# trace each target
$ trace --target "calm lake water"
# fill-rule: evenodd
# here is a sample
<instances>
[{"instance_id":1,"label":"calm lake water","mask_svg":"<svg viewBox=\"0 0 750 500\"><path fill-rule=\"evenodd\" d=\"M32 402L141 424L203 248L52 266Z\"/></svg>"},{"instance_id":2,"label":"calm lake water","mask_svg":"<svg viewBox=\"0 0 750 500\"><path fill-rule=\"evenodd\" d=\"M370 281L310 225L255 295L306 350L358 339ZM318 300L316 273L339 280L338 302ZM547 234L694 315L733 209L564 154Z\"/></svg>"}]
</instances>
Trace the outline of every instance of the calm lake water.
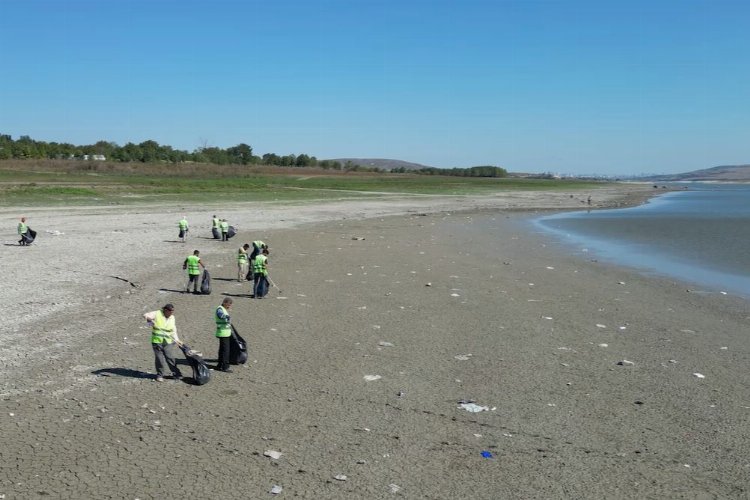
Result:
<instances>
[{"instance_id":1,"label":"calm lake water","mask_svg":"<svg viewBox=\"0 0 750 500\"><path fill-rule=\"evenodd\" d=\"M534 221L536 226L554 234L563 241L596 258L636 268L649 273L673 277L702 286L704 290L730 292L750 298L750 188L749 184L708 184L693 183L677 185L688 189L664 194L639 207L623 209L565 213L542 217Z\"/></svg>"}]
</instances>

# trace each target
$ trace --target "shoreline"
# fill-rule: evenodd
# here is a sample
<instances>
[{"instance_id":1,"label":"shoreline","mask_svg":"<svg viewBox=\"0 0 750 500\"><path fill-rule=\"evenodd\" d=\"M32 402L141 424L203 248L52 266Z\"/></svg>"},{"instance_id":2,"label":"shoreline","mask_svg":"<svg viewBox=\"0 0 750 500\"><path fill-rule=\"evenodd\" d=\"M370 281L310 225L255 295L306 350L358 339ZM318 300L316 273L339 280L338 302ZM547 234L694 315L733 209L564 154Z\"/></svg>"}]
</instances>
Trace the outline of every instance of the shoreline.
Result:
<instances>
[{"instance_id":1,"label":"shoreline","mask_svg":"<svg viewBox=\"0 0 750 500\"><path fill-rule=\"evenodd\" d=\"M237 283L233 257L242 239L223 245L194 234L185 246L163 235L165 226L176 235L176 212L152 212L157 220L120 214L118 219L74 214L58 236L46 235L35 252L34 282L4 314L1 430L6 439L0 453L0 493L8 497L157 498L166 490L178 495L266 496L275 483L287 494L309 498L384 498L395 494L410 498L562 498L702 497L740 498L747 494L749 389L745 363L750 354L743 334L748 304L736 298L686 294L680 283L644 276L616 266L581 260L524 225L533 212L571 201L541 193L523 201L543 206L517 213L518 199L493 200L498 208L433 204L433 214L414 204L404 214L403 207L347 205L346 218L321 220L321 213L336 214L332 207L295 207L284 214L264 207L236 218L246 228L271 245L271 276L278 285L263 302L248 299L248 285ZM235 298L233 321L250 346L250 363L231 374L214 373L208 386L152 382L153 360L141 314L173 301L181 338L213 360L215 349L211 312L224 295ZM200 248L215 281L211 297L182 294L181 260L194 245ZM458 407L461 400L473 400L489 410L472 414ZM177 456L173 473L154 473L165 459ZM219 463L231 485L211 473ZM91 230L87 238L70 229L80 224ZM262 456L267 449L283 453L278 461ZM75 249L69 261L60 248Z\"/></svg>"}]
</instances>

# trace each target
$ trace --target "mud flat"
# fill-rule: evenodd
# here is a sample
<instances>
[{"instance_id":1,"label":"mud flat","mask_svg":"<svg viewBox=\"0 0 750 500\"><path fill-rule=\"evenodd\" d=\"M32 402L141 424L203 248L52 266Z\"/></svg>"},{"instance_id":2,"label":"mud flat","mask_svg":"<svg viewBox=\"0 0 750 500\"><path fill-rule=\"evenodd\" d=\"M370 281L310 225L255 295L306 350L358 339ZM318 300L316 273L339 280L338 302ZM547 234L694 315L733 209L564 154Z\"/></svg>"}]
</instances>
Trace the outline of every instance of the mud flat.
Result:
<instances>
[{"instance_id":1,"label":"mud flat","mask_svg":"<svg viewBox=\"0 0 750 500\"><path fill-rule=\"evenodd\" d=\"M10 284L2 290L0 417L0 495L10 498L167 498L192 497L261 498L278 485L282 496L313 498L742 498L748 495L750 390L748 381L747 302L730 295L689 291L690 286L581 258L533 229L526 221L537 210L580 208L580 194L515 193L483 199L414 197L283 206L250 204L219 208L122 207L24 211L41 239L30 248L14 247L10 230L1 249ZM153 358L141 314L172 301L181 338L214 360L213 311L225 295L234 298L233 321L250 345L250 362L230 374L214 373L208 386L197 387L184 382L153 383ZM234 256L241 243L259 238L271 244L270 275L277 285L264 300L251 300L249 284L237 282ZM211 296L184 295L183 258L197 247L214 278ZM241 233L227 244L211 239L208 224L214 212L236 224ZM596 204L618 205L648 193L633 187L592 194ZM176 222L184 213L192 225L187 244L176 242ZM10 228L20 209L1 211Z\"/></svg>"}]
</instances>

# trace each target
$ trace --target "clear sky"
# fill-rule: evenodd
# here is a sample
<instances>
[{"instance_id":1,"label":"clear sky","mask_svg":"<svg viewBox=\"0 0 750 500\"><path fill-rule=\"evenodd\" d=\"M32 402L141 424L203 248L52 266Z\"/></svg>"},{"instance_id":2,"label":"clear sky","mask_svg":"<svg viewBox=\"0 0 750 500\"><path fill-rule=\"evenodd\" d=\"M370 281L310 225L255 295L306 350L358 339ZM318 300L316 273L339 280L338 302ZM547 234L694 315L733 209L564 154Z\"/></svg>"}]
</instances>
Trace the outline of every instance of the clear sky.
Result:
<instances>
[{"instance_id":1,"label":"clear sky","mask_svg":"<svg viewBox=\"0 0 750 500\"><path fill-rule=\"evenodd\" d=\"M48 141L91 144L99 140L139 143L148 140L190 151L205 145L225 148L246 142L258 154L308 154L319 159L347 157L400 159L437 167L502 166L510 171L621 174L680 172L726 164L750 163L750 0L76 0L0 0L0 133Z\"/></svg>"}]
</instances>

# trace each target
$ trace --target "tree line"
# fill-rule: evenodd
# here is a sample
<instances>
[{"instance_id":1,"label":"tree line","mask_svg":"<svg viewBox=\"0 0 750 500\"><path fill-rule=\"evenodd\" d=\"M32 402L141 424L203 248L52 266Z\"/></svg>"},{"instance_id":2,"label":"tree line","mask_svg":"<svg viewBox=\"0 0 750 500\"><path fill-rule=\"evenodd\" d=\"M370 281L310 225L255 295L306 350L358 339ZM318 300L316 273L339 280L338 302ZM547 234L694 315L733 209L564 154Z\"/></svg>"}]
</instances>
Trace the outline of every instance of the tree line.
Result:
<instances>
[{"instance_id":1,"label":"tree line","mask_svg":"<svg viewBox=\"0 0 750 500\"><path fill-rule=\"evenodd\" d=\"M278 155L274 153L268 153L261 156L255 155L251 146L243 143L224 149L216 147L200 147L191 152L175 149L168 145L160 145L157 141L149 140L136 144L129 142L122 146L112 142L102 140L90 145L76 145L64 143L39 141L25 135L14 141L11 135L0 134L0 160L15 159L87 159L97 155L103 155L107 161L151 163L155 162L178 163L191 162L224 165L265 165L285 167L311 167L347 171L384 172L382 168L362 166L351 161L343 163L333 160L319 160L314 156L303 154ZM426 175L444 175L470 177L506 177L507 171L503 168L491 166L477 166L479 167L444 169L430 167L417 170L406 169L402 167L391 169L391 173L414 173Z\"/></svg>"}]
</instances>

